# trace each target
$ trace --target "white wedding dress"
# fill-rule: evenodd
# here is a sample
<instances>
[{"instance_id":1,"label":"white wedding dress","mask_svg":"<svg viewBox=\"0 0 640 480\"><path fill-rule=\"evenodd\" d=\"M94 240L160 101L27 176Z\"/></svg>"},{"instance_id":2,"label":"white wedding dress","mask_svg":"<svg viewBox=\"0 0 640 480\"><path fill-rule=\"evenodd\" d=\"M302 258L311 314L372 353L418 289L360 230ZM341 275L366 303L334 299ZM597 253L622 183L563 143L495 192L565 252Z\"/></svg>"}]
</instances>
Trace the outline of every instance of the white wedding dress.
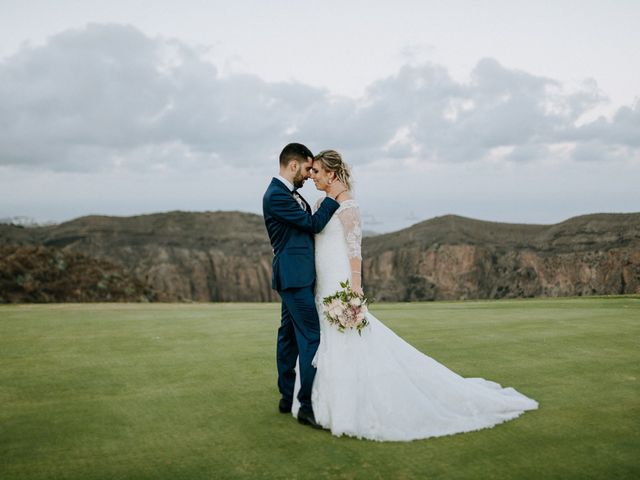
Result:
<instances>
[{"instance_id":1,"label":"white wedding dress","mask_svg":"<svg viewBox=\"0 0 640 480\"><path fill-rule=\"evenodd\" d=\"M316 282L316 301L321 325L321 340L314 362L317 369L312 391L312 404L316 421L337 436L344 435L382 441L405 441L453 434L487 428L517 417L527 410L538 409L538 403L511 388L503 388L497 383L479 378L464 378L413 347L394 333L369 312L366 317L369 323L360 337L355 329L340 332L323 317L322 299L340 289L339 282L351 277L349 258L360 257L361 225L359 209L355 199L343 202L323 231L315 237ZM299 380L297 377L294 396L293 415L297 417Z\"/></svg>"}]
</instances>

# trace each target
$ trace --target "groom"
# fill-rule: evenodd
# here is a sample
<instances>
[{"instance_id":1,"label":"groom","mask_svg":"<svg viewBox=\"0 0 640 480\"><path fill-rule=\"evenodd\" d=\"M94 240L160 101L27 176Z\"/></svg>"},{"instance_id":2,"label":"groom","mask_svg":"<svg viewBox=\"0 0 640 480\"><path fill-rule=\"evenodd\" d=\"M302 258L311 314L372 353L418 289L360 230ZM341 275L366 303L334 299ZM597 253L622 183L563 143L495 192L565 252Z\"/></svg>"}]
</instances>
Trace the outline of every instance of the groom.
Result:
<instances>
[{"instance_id":1,"label":"groom","mask_svg":"<svg viewBox=\"0 0 640 480\"><path fill-rule=\"evenodd\" d=\"M312 362L318 347L320 338L319 319L314 300L314 286L316 278L314 252L314 235L323 229L340 205L335 199L347 189L339 182L334 182L316 213L312 214L309 204L296 192L312 174L313 155L307 147L298 143L291 143L284 147L279 157L280 171L278 176L273 178L263 197L263 212L266 228L274 251L272 285L282 298L281 325L278 330L277 346L278 387L281 394L279 410L282 414L291 412L296 375L295 370L296 360L299 356L301 386L297 397L300 403L298 422L321 428L316 422L311 402L311 394L315 371Z\"/></svg>"}]
</instances>

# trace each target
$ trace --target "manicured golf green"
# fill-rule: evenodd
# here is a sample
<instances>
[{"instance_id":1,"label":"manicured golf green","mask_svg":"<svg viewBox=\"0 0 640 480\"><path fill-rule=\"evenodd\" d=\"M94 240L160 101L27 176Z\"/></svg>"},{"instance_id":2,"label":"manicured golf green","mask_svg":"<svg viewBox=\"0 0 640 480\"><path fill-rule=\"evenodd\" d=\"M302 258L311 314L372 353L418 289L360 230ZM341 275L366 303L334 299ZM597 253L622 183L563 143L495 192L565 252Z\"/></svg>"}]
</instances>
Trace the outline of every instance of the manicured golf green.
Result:
<instances>
[{"instance_id":1,"label":"manicured golf green","mask_svg":"<svg viewBox=\"0 0 640 480\"><path fill-rule=\"evenodd\" d=\"M220 478L513 479L640 479L640 296L610 298L553 299L385 304L373 304L372 312L411 344L464 376L479 376L513 387L540 402L540 408L492 429L406 443L383 443L336 437L298 424L291 416L278 414L275 363L275 339L280 307L275 304L72 304L0 306L0 479L216 479Z\"/></svg>"}]
</instances>

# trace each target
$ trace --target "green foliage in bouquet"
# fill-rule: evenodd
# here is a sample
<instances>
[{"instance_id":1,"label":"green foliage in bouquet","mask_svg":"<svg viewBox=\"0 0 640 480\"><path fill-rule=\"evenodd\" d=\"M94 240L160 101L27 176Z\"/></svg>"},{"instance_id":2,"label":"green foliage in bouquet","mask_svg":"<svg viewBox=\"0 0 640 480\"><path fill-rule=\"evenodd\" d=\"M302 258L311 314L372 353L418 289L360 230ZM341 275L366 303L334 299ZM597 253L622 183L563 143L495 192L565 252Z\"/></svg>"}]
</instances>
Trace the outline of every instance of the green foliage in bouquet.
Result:
<instances>
[{"instance_id":1,"label":"green foliage in bouquet","mask_svg":"<svg viewBox=\"0 0 640 480\"><path fill-rule=\"evenodd\" d=\"M339 331L344 333L345 329L356 329L360 336L362 331L369 323L366 317L368 311L367 304L367 298L362 294L357 293L352 290L348 279L344 282L339 282L342 289L337 291L332 295L327 296L323 298L324 316L331 324L336 326Z\"/></svg>"}]
</instances>

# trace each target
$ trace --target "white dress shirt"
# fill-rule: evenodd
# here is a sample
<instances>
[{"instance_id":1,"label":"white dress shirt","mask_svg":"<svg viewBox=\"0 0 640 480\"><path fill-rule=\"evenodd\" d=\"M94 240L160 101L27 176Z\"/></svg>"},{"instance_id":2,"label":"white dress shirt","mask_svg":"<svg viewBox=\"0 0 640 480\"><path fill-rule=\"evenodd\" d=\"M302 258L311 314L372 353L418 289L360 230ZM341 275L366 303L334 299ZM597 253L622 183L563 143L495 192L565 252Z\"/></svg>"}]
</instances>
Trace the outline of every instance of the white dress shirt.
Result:
<instances>
[{"instance_id":1,"label":"white dress shirt","mask_svg":"<svg viewBox=\"0 0 640 480\"><path fill-rule=\"evenodd\" d=\"M288 180L282 176L281 175L277 175L279 176L273 177L279 180L286 186L287 186L290 191L293 191L294 189L294 185Z\"/></svg>"}]
</instances>

